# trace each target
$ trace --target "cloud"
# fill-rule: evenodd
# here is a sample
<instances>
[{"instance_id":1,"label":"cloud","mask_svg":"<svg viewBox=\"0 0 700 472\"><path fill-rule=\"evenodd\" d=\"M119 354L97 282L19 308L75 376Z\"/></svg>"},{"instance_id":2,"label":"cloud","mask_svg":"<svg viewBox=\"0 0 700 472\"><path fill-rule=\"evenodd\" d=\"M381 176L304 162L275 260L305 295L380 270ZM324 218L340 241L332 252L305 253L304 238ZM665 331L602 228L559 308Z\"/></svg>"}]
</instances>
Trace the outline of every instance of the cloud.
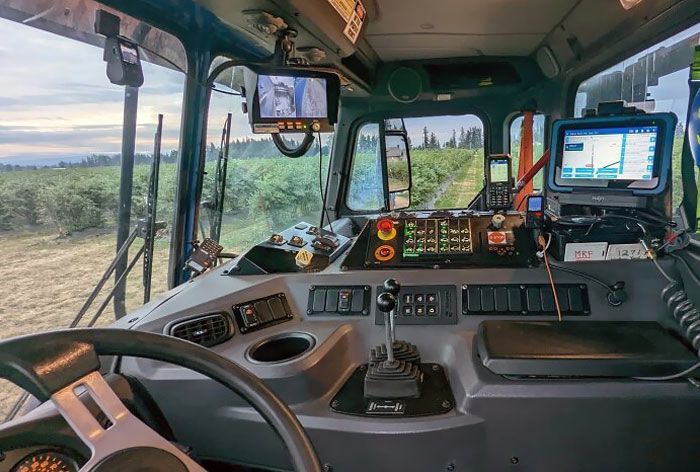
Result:
<instances>
[{"instance_id":1,"label":"cloud","mask_svg":"<svg viewBox=\"0 0 700 472\"><path fill-rule=\"evenodd\" d=\"M124 89L108 82L100 48L0 18L0 38L12 38L12 47L4 47L0 52L2 67L0 79L0 159L5 162L55 163L57 158L79 159L91 153L105 153L120 152L122 132ZM152 152L157 114L164 113L163 151L169 151L178 147L183 92L185 79L184 74L144 62L145 84L140 90L139 99L136 152Z\"/></svg>"}]
</instances>

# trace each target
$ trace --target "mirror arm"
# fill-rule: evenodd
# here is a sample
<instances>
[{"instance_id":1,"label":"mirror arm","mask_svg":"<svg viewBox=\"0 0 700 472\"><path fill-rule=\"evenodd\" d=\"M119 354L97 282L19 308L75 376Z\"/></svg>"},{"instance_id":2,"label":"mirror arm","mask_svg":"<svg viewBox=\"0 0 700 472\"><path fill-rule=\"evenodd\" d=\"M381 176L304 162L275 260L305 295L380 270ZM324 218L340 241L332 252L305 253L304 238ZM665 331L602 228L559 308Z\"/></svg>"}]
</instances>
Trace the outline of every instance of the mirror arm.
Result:
<instances>
[{"instance_id":1,"label":"mirror arm","mask_svg":"<svg viewBox=\"0 0 700 472\"><path fill-rule=\"evenodd\" d=\"M279 133L275 133L271 135L274 144L281 153L287 157L296 158L303 156L308 152L314 142L315 138L313 132L310 128L305 135L300 145L296 148L290 148L284 141Z\"/></svg>"},{"instance_id":2,"label":"mirror arm","mask_svg":"<svg viewBox=\"0 0 700 472\"><path fill-rule=\"evenodd\" d=\"M379 121L379 142L381 159L380 160L382 169L381 170L383 178L382 180L384 200L383 207L383 212L389 212L391 207L390 202L390 197L388 177L388 167L386 145L386 133L384 120Z\"/></svg>"}]
</instances>

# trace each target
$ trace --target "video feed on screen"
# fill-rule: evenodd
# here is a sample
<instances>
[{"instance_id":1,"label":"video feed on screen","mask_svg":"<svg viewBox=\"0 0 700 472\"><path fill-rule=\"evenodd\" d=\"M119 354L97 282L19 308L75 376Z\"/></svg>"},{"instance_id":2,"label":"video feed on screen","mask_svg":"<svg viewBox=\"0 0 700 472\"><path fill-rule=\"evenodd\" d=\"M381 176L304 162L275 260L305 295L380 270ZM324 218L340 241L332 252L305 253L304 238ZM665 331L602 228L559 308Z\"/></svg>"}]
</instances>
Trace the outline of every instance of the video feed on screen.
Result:
<instances>
[{"instance_id":1,"label":"video feed on screen","mask_svg":"<svg viewBox=\"0 0 700 472\"><path fill-rule=\"evenodd\" d=\"M651 180L653 176L655 155L658 135L658 127L654 126L638 127L585 129L576 129L566 130L564 137L564 145L561 168L561 178L568 179L590 179L627 180L631 181L644 180Z\"/></svg>"},{"instance_id":2,"label":"video feed on screen","mask_svg":"<svg viewBox=\"0 0 700 472\"><path fill-rule=\"evenodd\" d=\"M124 43L120 43L120 47L123 61L130 64L138 64L138 54L137 50L133 47Z\"/></svg>"},{"instance_id":3,"label":"video feed on screen","mask_svg":"<svg viewBox=\"0 0 700 472\"><path fill-rule=\"evenodd\" d=\"M327 91L326 79L322 78L260 75L258 79L258 90L260 118L317 118L322 119L328 117Z\"/></svg>"},{"instance_id":4,"label":"video feed on screen","mask_svg":"<svg viewBox=\"0 0 700 472\"><path fill-rule=\"evenodd\" d=\"M490 160L490 174L491 182L508 182L509 164L508 159L497 160Z\"/></svg>"}]
</instances>

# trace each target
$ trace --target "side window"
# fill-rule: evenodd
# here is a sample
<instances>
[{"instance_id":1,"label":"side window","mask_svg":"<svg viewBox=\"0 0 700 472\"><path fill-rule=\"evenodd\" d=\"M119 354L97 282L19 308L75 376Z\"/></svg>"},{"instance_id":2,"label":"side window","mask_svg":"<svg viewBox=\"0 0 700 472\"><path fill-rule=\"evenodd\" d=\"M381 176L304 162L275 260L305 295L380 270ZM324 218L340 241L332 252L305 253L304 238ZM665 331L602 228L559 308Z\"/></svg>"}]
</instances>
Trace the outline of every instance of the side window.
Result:
<instances>
[{"instance_id":1,"label":"side window","mask_svg":"<svg viewBox=\"0 0 700 472\"><path fill-rule=\"evenodd\" d=\"M0 79L0 242L6 254L16 255L0 274L2 326L1 339L41 331L68 328L116 255L122 158L121 151L125 88L111 84L107 78L102 48L32 27L45 22L70 22L74 16L63 15L64 8L57 5L31 26L0 18L0 59L3 64ZM167 290L170 231L174 210L176 171L184 74L170 66L156 65L157 55L141 51L145 84L139 89L131 214L126 230L134 230L138 219L146 217L146 199L158 114L164 114L157 219L166 225L158 232L154 248L151 297ZM104 326L144 304L142 260L138 260L126 280L123 296L117 291L113 300L106 299L116 280L113 275L77 326ZM144 28L135 18L127 19L138 30L149 31L143 43L176 65L185 52L178 40L155 28ZM17 398L16 390L0 381L0 421ZM93 28L94 20L55 29L77 37L90 37L81 27ZM89 0L82 0L80 10L85 16L94 14L99 5ZM145 240L136 237L125 262L135 258ZM97 310L105 302L103 312Z\"/></svg>"},{"instance_id":2,"label":"side window","mask_svg":"<svg viewBox=\"0 0 700 472\"><path fill-rule=\"evenodd\" d=\"M674 112L678 118L678 122L673 149L673 204L676 208L682 200L682 182L680 168L680 162L689 96L688 80L689 74L689 66L693 58L693 48L700 43L700 23L663 41L583 81L578 87L575 99L575 117L581 117L585 109L596 108L599 102L615 100L623 100L628 104L652 112Z\"/></svg>"},{"instance_id":3,"label":"side window","mask_svg":"<svg viewBox=\"0 0 700 472\"><path fill-rule=\"evenodd\" d=\"M484 137L484 127L480 119L474 115L404 118L405 127L408 133L410 146L412 187L410 193L411 205L409 209L441 209L466 208L483 187ZM357 135L347 202L349 208L356 211L379 211L383 205L383 190L381 158L379 146L379 129L376 123L362 126Z\"/></svg>"},{"instance_id":4,"label":"side window","mask_svg":"<svg viewBox=\"0 0 700 472\"><path fill-rule=\"evenodd\" d=\"M524 119L522 115L512 119L510 127L510 153L513 159L513 174L516 181L518 172L519 160L522 136L522 131ZM542 114L535 114L533 121L533 163L535 163L543 154L547 147L547 143L545 143L545 116ZM533 187L535 191L541 191L544 185L544 168L535 175L533 182Z\"/></svg>"}]
</instances>

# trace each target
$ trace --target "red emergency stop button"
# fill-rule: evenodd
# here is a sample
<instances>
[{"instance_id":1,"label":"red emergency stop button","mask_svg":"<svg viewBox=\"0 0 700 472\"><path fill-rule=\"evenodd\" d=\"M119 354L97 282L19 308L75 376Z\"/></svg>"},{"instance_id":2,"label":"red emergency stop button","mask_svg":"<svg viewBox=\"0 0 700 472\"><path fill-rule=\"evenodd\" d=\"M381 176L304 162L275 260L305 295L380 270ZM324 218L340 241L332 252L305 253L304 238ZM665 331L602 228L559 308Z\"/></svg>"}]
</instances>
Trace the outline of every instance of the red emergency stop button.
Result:
<instances>
[{"instance_id":1,"label":"red emergency stop button","mask_svg":"<svg viewBox=\"0 0 700 472\"><path fill-rule=\"evenodd\" d=\"M378 236L381 240L388 241L392 239L397 235L396 230L394 227L394 221L390 219L385 218L378 221L377 226L378 232Z\"/></svg>"},{"instance_id":2,"label":"red emergency stop button","mask_svg":"<svg viewBox=\"0 0 700 472\"><path fill-rule=\"evenodd\" d=\"M389 233L393 228L393 221L389 219L382 219L378 222L377 226L380 232Z\"/></svg>"}]
</instances>

